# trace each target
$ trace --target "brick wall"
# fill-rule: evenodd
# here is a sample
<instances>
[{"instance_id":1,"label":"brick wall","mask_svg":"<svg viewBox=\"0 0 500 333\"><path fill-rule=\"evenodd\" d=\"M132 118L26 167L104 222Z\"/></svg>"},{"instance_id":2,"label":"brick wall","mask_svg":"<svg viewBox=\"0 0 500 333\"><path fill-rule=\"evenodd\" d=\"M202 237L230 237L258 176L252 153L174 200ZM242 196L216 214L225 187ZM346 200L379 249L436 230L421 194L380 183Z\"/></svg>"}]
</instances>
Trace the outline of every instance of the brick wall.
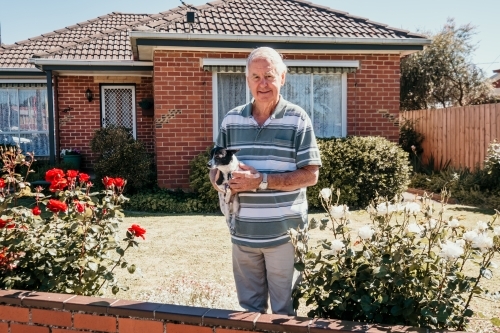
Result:
<instances>
[{"instance_id":1,"label":"brick wall","mask_svg":"<svg viewBox=\"0 0 500 333\"><path fill-rule=\"evenodd\" d=\"M189 161L212 143L212 73L204 72L200 65L200 58L245 58L248 53L186 52L161 50L155 51L154 60L155 131L158 178L158 184L162 187L174 189L178 188L189 189ZM338 60L360 60L360 69L355 73L348 75L347 90L347 129L348 135L374 135L383 136L392 141L397 141L399 129L394 119L398 119L400 79L399 66L400 60L399 55L370 55L288 54L284 53L285 59Z\"/></svg>"},{"instance_id":2,"label":"brick wall","mask_svg":"<svg viewBox=\"0 0 500 333\"><path fill-rule=\"evenodd\" d=\"M58 78L56 86L56 93L57 99L55 105L55 109L58 120L58 150L66 148L76 148L82 150L82 168L91 170L94 157L90 149L90 141L95 131L101 127L100 95L99 83L122 83L135 84L136 88L136 104L144 97L153 97L152 84L152 78L148 77L104 76L93 77L91 76L62 76ZM154 151L153 117L147 116L142 116L141 109L136 105L137 111L136 115L137 131L137 138L142 141L150 152ZM85 92L89 87L94 94L94 99L90 103L85 97ZM68 107L72 109L68 112L62 111Z\"/></svg>"},{"instance_id":3,"label":"brick wall","mask_svg":"<svg viewBox=\"0 0 500 333\"><path fill-rule=\"evenodd\" d=\"M73 332L88 333L95 332L128 333L235 333L252 331L257 332L334 333L362 332L371 333L418 333L447 332L400 326L387 326L336 320L316 319L236 311L122 300L51 293L31 292L16 290L0 290L0 333L69 333Z\"/></svg>"}]
</instances>

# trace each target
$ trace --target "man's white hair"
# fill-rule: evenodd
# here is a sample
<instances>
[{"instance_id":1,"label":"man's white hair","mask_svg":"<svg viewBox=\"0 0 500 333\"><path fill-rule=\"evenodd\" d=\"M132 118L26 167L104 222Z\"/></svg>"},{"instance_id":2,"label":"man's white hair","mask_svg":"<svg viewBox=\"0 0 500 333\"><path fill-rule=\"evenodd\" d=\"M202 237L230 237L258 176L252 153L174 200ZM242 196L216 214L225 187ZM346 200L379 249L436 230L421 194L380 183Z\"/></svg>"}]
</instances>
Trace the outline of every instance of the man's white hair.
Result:
<instances>
[{"instance_id":1,"label":"man's white hair","mask_svg":"<svg viewBox=\"0 0 500 333\"><path fill-rule=\"evenodd\" d=\"M287 67L283 61L282 57L277 51L272 48L268 47L260 47L253 50L250 54L247 59L245 72L248 77L248 68L251 62L258 59L264 59L268 60L272 64L273 64L276 70L278 75L286 73Z\"/></svg>"}]
</instances>

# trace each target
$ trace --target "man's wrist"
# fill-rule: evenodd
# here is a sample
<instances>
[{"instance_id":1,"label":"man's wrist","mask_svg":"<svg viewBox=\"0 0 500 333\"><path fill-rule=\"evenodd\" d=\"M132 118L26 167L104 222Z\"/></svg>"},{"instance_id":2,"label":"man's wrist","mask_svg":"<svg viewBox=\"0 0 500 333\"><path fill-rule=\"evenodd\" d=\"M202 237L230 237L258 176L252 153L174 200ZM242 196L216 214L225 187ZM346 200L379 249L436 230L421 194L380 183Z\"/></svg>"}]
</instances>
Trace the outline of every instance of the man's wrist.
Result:
<instances>
[{"instance_id":1,"label":"man's wrist","mask_svg":"<svg viewBox=\"0 0 500 333\"><path fill-rule=\"evenodd\" d=\"M264 173L260 173L261 177L261 181L258 187L258 190L267 190L268 188L268 174Z\"/></svg>"}]
</instances>

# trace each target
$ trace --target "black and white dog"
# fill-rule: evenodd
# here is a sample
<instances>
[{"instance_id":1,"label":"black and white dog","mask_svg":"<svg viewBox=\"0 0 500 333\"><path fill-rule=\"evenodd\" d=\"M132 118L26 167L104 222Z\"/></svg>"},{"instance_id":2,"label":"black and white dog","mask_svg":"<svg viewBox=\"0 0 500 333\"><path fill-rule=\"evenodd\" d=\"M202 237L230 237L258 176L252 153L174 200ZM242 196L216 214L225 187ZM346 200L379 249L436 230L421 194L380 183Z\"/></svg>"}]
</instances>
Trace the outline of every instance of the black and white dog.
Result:
<instances>
[{"instance_id":1,"label":"black and white dog","mask_svg":"<svg viewBox=\"0 0 500 333\"><path fill-rule=\"evenodd\" d=\"M240 150L238 149L227 149L219 147L214 147L211 151L211 158L208 163L208 167L211 169L219 169L219 176L216 182L216 184L222 192L218 192L219 196L219 202L222 213L225 215L227 225L231 234L235 234L234 226L236 213L239 209L239 204L238 195L232 195L229 185L229 181L231 178L232 171L239 170L239 162L235 154Z\"/></svg>"}]
</instances>

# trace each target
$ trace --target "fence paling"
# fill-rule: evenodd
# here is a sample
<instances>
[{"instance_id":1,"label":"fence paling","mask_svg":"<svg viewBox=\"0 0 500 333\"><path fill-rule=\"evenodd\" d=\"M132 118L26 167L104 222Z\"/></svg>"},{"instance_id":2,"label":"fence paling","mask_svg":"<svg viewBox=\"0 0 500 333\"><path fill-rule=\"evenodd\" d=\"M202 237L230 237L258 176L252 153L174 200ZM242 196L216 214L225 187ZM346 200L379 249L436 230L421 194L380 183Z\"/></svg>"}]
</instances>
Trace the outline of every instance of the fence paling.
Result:
<instances>
[{"instance_id":1,"label":"fence paling","mask_svg":"<svg viewBox=\"0 0 500 333\"><path fill-rule=\"evenodd\" d=\"M468 168L472 170L483 167L489 143L495 140L500 141L500 103L471 106L426 110L405 111L400 113L400 124L407 120L415 121L415 129L426 137L421 147L424 149L422 157L423 161L427 161L433 155L436 167L449 161L451 166L459 168Z\"/></svg>"}]
</instances>

